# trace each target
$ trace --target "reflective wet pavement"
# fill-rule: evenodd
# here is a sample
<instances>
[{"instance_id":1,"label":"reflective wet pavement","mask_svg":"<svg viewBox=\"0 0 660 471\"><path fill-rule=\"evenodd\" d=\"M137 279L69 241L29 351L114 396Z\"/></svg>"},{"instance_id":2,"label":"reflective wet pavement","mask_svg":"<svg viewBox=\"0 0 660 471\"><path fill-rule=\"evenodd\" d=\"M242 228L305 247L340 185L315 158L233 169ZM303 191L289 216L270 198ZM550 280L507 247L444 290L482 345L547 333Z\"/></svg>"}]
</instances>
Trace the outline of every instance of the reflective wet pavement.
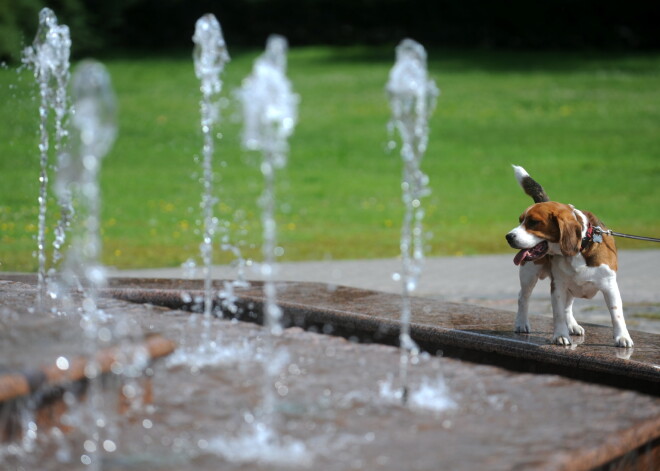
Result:
<instances>
[{"instance_id":1,"label":"reflective wet pavement","mask_svg":"<svg viewBox=\"0 0 660 471\"><path fill-rule=\"evenodd\" d=\"M153 403L146 408L134 410L121 419L121 438L117 451L104 456L104 469L231 469L410 469L505 470L516 469L579 470L632 463L639 469L655 469L660 435L660 401L658 397L658 335L631 331L636 347L630 351L614 348L609 327L588 326L584 341L571 349L549 345L549 324L538 321L529 336L511 332L511 313L416 297L413 303L413 335L428 350L438 349L455 358L427 356L411 369L412 390L419 390L424 382L443 385L453 408L405 407L382 394L382 386L391 380L399 361L398 348L377 343L359 343L365 339L390 343L396 339L400 297L392 294L312 283L281 283L278 296L291 324L334 336L289 327L276 343L288 350L288 358L278 377L276 444L251 430L248 418L258 410L263 395L262 370L264 330L251 322L213 320L213 339L225 346L226 353L210 364L199 366L171 360L202 337L200 315L106 298L108 309L130 312L143 332L156 332L181 344L170 360L156 362L153 373ZM115 280L106 295L163 306L184 307L189 296L194 299L199 282L176 280ZM262 296L259 283L237 292L239 305L247 309L237 317L252 321L259 320ZM5 314L28 300L24 285L4 283L2 299ZM52 461L50 469L76 469ZM508 357L504 367L489 365ZM627 382L619 387L599 383ZM573 379L575 371L584 376L581 380Z\"/></svg>"}]
</instances>

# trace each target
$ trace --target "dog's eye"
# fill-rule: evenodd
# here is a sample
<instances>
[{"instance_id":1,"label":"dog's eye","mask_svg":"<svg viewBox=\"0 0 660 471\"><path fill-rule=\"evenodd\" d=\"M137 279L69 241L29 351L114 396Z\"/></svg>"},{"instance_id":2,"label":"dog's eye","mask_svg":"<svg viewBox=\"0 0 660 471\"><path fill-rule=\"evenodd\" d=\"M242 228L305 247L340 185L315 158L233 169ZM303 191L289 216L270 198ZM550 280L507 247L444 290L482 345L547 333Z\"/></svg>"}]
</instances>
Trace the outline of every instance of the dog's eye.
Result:
<instances>
[{"instance_id":1,"label":"dog's eye","mask_svg":"<svg viewBox=\"0 0 660 471\"><path fill-rule=\"evenodd\" d=\"M526 223L526 224L528 228L532 228L536 227L539 223L539 221L537 220L532 219L528 219Z\"/></svg>"}]
</instances>

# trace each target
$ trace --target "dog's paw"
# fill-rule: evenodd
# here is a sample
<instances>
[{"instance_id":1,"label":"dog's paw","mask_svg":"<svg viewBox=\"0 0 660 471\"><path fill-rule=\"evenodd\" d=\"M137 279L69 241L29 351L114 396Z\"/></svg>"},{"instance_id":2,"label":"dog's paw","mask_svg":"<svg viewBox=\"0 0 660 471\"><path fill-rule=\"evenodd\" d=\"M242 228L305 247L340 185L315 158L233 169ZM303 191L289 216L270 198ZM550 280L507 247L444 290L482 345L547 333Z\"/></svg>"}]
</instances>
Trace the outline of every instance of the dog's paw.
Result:
<instances>
[{"instance_id":1,"label":"dog's paw","mask_svg":"<svg viewBox=\"0 0 660 471\"><path fill-rule=\"evenodd\" d=\"M554 344L558 345L567 346L571 346L572 342L568 335L555 335L552 340Z\"/></svg>"},{"instance_id":2,"label":"dog's paw","mask_svg":"<svg viewBox=\"0 0 660 471\"><path fill-rule=\"evenodd\" d=\"M577 323L574 323L568 326L570 334L580 336L584 336L585 332L585 329Z\"/></svg>"},{"instance_id":3,"label":"dog's paw","mask_svg":"<svg viewBox=\"0 0 660 471\"><path fill-rule=\"evenodd\" d=\"M531 327L527 316L523 314L517 313L515 320L514 327L514 332L519 333L527 334L531 332Z\"/></svg>"},{"instance_id":4,"label":"dog's paw","mask_svg":"<svg viewBox=\"0 0 660 471\"><path fill-rule=\"evenodd\" d=\"M527 322L522 323L518 323L516 322L514 330L516 333L529 334L531 331L531 327L529 323Z\"/></svg>"},{"instance_id":5,"label":"dog's paw","mask_svg":"<svg viewBox=\"0 0 660 471\"><path fill-rule=\"evenodd\" d=\"M630 336L628 335L620 335L615 337L615 344L617 347L626 348L631 348L635 345L634 344Z\"/></svg>"}]
</instances>

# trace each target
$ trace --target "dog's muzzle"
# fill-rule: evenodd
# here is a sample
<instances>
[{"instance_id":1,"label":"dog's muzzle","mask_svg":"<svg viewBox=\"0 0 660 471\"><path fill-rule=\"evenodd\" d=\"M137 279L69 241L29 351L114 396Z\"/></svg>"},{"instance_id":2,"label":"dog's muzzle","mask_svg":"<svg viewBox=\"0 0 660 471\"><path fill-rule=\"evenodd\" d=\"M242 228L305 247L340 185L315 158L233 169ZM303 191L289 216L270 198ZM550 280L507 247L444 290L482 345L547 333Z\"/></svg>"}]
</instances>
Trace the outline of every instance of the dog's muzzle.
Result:
<instances>
[{"instance_id":1,"label":"dog's muzzle","mask_svg":"<svg viewBox=\"0 0 660 471\"><path fill-rule=\"evenodd\" d=\"M508 232L505 237L510 247L515 248L522 248L518 246L517 245L517 238L515 233L511 232Z\"/></svg>"}]
</instances>

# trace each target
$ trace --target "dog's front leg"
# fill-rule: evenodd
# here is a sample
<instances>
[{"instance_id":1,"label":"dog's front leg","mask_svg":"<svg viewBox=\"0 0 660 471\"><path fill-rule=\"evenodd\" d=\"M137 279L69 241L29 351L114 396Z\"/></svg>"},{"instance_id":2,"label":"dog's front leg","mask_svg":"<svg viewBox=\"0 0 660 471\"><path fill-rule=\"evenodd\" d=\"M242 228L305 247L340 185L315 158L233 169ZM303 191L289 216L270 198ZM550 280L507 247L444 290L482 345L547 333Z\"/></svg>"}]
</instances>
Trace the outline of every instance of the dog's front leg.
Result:
<instances>
[{"instance_id":1,"label":"dog's front leg","mask_svg":"<svg viewBox=\"0 0 660 471\"><path fill-rule=\"evenodd\" d=\"M526 263L520 267L519 273L520 285L521 287L518 298L518 309L515 320L515 332L520 333L531 333L531 327L529 321L529 299L534 288L538 281L541 268L537 265L533 263Z\"/></svg>"},{"instance_id":2,"label":"dog's front leg","mask_svg":"<svg viewBox=\"0 0 660 471\"><path fill-rule=\"evenodd\" d=\"M609 311L611 316L613 328L613 336L617 347L629 348L633 346L633 342L626 327L620 293L616 279L616 276L613 276L603 283L602 291Z\"/></svg>"},{"instance_id":3,"label":"dog's front leg","mask_svg":"<svg viewBox=\"0 0 660 471\"><path fill-rule=\"evenodd\" d=\"M568 326L567 311L572 305L570 295L567 288L564 283L558 281L553 277L551 284L551 293L554 329L552 342L558 345L572 345Z\"/></svg>"},{"instance_id":4,"label":"dog's front leg","mask_svg":"<svg viewBox=\"0 0 660 471\"><path fill-rule=\"evenodd\" d=\"M583 336L585 332L584 328L579 325L576 320L573 314L573 303L575 298L569 294L566 301L566 305L565 309L568 328L570 334L574 335Z\"/></svg>"}]
</instances>

